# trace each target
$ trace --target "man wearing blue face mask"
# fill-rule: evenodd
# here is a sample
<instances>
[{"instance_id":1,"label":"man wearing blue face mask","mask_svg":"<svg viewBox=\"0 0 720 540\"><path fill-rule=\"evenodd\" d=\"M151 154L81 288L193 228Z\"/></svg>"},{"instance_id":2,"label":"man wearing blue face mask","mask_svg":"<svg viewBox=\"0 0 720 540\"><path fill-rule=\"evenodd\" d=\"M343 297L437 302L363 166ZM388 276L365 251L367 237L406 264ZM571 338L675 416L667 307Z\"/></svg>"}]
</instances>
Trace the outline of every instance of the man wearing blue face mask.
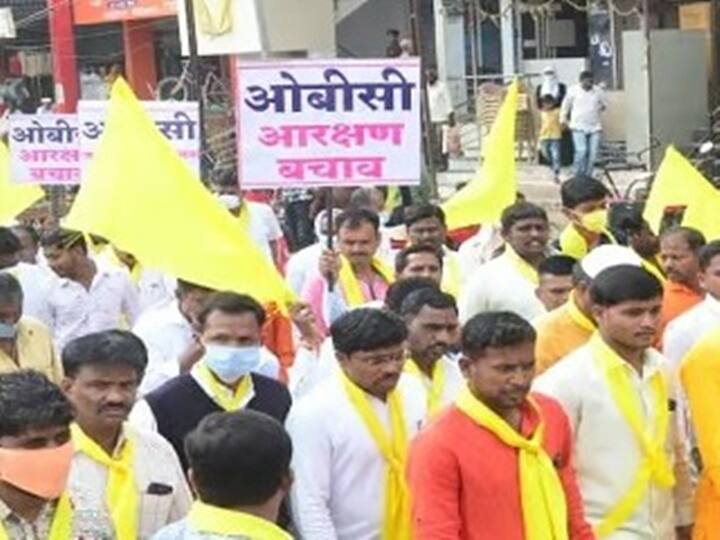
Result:
<instances>
[{"instance_id":1,"label":"man wearing blue face mask","mask_svg":"<svg viewBox=\"0 0 720 540\"><path fill-rule=\"evenodd\" d=\"M23 316L23 292L19 281L12 275L6 272L0 272L0 374L13 372L25 369L32 369L42 373L55 383L59 383L62 378L62 367L55 350L50 332L44 324L37 320Z\"/></svg>"},{"instance_id":2,"label":"man wearing blue face mask","mask_svg":"<svg viewBox=\"0 0 720 540\"><path fill-rule=\"evenodd\" d=\"M179 375L145 396L144 400L137 403L129 419L137 426L156 430L173 445L185 469L187 464L183 443L186 435L208 414L220 411L233 411L246 408L263 412L284 423L291 401L289 391L278 382L255 372L261 366L261 331L265 318L265 312L258 302L249 296L228 292L220 292L209 297L198 317L201 332L200 338L205 351L201 360L187 373Z\"/></svg>"}]
</instances>

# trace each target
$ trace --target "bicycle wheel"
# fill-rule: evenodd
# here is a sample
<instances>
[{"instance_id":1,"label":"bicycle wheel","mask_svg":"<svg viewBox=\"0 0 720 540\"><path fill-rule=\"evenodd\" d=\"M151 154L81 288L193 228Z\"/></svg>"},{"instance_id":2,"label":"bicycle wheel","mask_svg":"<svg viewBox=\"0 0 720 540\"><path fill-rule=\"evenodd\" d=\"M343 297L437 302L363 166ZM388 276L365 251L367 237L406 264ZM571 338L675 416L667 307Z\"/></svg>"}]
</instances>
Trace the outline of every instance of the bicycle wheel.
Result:
<instances>
[{"instance_id":1,"label":"bicycle wheel","mask_svg":"<svg viewBox=\"0 0 720 540\"><path fill-rule=\"evenodd\" d=\"M158 82L155 93L158 100L163 101L186 101L190 95L186 83L182 78L174 77L168 77Z\"/></svg>"}]
</instances>

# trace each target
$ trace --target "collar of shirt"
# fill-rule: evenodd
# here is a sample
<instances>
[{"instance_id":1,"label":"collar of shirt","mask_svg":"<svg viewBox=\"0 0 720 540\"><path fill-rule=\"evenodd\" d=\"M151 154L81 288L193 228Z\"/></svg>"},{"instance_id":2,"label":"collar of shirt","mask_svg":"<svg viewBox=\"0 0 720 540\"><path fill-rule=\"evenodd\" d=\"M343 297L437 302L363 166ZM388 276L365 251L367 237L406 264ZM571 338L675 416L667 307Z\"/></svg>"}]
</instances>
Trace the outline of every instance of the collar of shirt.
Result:
<instances>
[{"instance_id":1,"label":"collar of shirt","mask_svg":"<svg viewBox=\"0 0 720 540\"><path fill-rule=\"evenodd\" d=\"M120 272L120 270L104 268L103 266L96 264L96 272L92 280L89 291L97 286L101 282L109 277L113 272ZM64 277L60 277L58 281L59 286L63 288L72 287L80 287L85 288L80 282Z\"/></svg>"},{"instance_id":2,"label":"collar of shirt","mask_svg":"<svg viewBox=\"0 0 720 540\"><path fill-rule=\"evenodd\" d=\"M598 332L591 339L604 349L613 369L624 369L634 376L638 376L637 372L634 368L603 340ZM644 353L644 361L642 373L640 377L643 380L649 380L658 371L662 369L663 361L662 356L652 349L647 349Z\"/></svg>"},{"instance_id":3,"label":"collar of shirt","mask_svg":"<svg viewBox=\"0 0 720 540\"><path fill-rule=\"evenodd\" d=\"M19 529L18 533L24 534L27 529L35 530L40 537L44 533L49 532L53 517L56 504L52 501L45 504L43 508L34 522L30 522L17 514L0 498L0 523L6 528L9 538L18 538L21 536L15 536L12 532L7 530L8 525L15 526Z\"/></svg>"}]
</instances>

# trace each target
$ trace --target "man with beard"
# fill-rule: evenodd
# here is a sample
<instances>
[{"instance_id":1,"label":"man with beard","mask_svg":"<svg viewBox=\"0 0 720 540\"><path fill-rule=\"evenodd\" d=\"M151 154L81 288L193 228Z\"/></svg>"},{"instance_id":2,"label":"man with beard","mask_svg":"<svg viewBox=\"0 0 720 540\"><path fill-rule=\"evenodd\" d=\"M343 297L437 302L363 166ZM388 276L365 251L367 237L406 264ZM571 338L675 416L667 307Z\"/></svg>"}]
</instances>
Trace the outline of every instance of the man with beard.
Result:
<instances>
[{"instance_id":1,"label":"man with beard","mask_svg":"<svg viewBox=\"0 0 720 540\"><path fill-rule=\"evenodd\" d=\"M104 522L118 540L148 538L164 526L185 517L191 505L191 495L177 456L169 443L158 434L139 430L125 423L136 398L137 390L147 364L147 352L141 340L130 332L112 330L87 335L70 342L61 353L66 376L61 386L76 410L76 423L72 427L72 436L75 452L68 487L77 513L89 516L98 524Z\"/></svg>"}]
</instances>

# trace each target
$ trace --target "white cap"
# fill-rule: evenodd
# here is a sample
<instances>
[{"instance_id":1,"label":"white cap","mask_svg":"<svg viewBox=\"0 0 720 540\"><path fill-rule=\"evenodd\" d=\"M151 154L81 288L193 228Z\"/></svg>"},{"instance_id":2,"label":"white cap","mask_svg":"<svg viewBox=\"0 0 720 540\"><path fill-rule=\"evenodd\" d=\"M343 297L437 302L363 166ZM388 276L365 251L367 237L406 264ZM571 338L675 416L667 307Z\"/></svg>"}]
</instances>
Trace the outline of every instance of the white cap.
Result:
<instances>
[{"instance_id":1,"label":"white cap","mask_svg":"<svg viewBox=\"0 0 720 540\"><path fill-rule=\"evenodd\" d=\"M556 71L554 67L550 65L548 65L543 69L542 73L548 75L552 75L556 74Z\"/></svg>"},{"instance_id":2,"label":"white cap","mask_svg":"<svg viewBox=\"0 0 720 540\"><path fill-rule=\"evenodd\" d=\"M591 279L593 279L604 270L613 267L623 265L629 265L638 267L642 267L642 259L632 249L622 246L609 244L599 246L594 249L581 260L580 266L584 273Z\"/></svg>"}]
</instances>

